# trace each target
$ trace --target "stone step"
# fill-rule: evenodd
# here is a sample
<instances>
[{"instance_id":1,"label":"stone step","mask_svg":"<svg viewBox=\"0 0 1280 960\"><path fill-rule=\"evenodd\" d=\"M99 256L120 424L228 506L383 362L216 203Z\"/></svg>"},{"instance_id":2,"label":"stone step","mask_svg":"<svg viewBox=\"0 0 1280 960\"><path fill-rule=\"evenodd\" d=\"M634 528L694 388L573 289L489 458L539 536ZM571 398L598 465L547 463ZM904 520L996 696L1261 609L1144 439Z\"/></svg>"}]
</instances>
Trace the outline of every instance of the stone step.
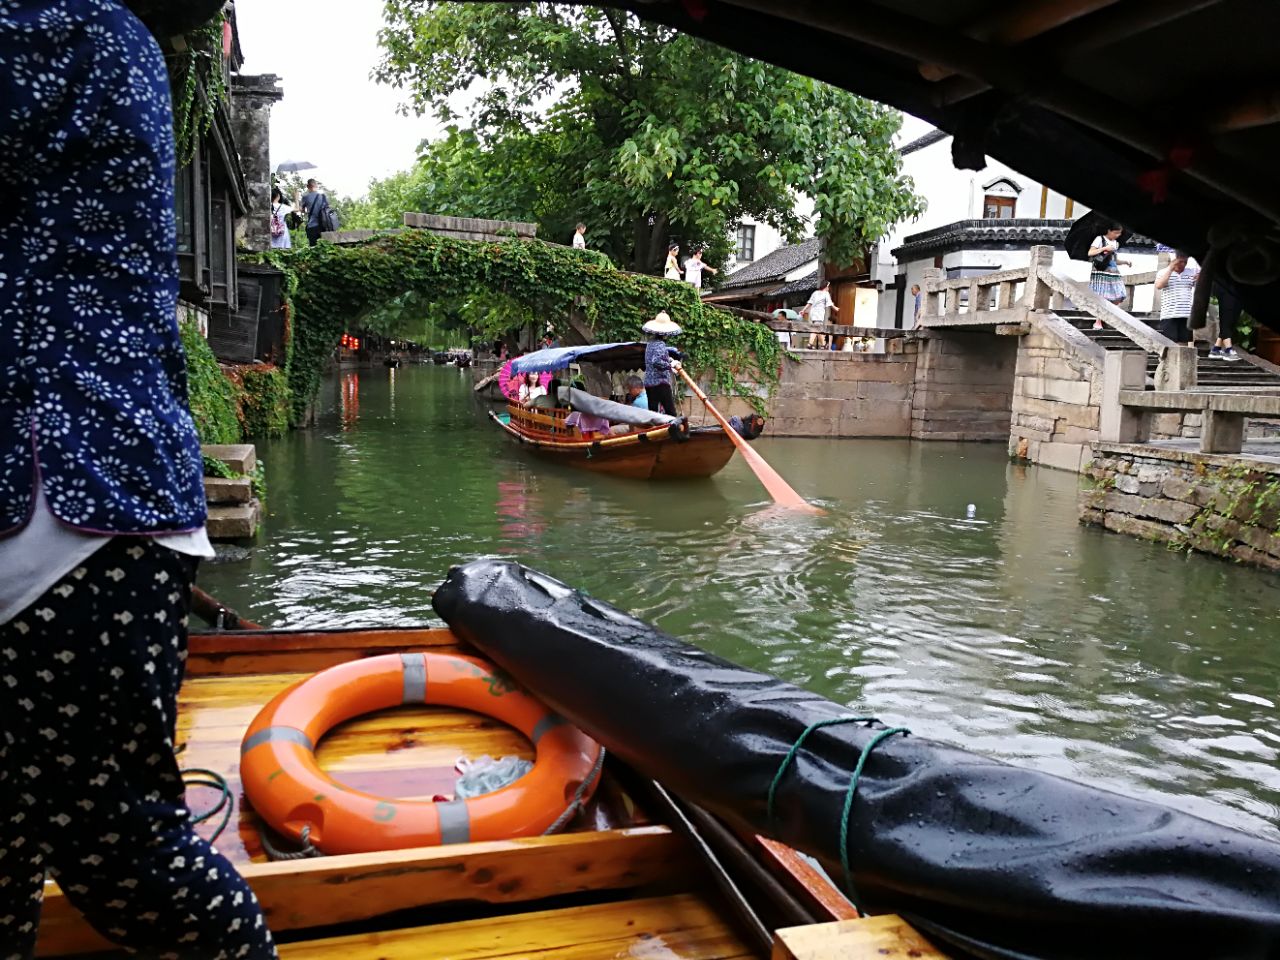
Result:
<instances>
[{"instance_id":1,"label":"stone step","mask_svg":"<svg viewBox=\"0 0 1280 960\"><path fill-rule=\"evenodd\" d=\"M254 445L250 444L201 445L202 455L220 460L228 464L232 470L238 473L247 475L253 471L256 465L256 453Z\"/></svg>"},{"instance_id":2,"label":"stone step","mask_svg":"<svg viewBox=\"0 0 1280 960\"><path fill-rule=\"evenodd\" d=\"M253 499L247 503L230 505L209 506L206 529L211 540L236 540L252 538L255 534L261 518L261 508L259 500Z\"/></svg>"},{"instance_id":3,"label":"stone step","mask_svg":"<svg viewBox=\"0 0 1280 960\"><path fill-rule=\"evenodd\" d=\"M216 477L205 477L204 482L207 501L212 504L239 504L248 503L252 498L252 483L249 477L226 478Z\"/></svg>"}]
</instances>

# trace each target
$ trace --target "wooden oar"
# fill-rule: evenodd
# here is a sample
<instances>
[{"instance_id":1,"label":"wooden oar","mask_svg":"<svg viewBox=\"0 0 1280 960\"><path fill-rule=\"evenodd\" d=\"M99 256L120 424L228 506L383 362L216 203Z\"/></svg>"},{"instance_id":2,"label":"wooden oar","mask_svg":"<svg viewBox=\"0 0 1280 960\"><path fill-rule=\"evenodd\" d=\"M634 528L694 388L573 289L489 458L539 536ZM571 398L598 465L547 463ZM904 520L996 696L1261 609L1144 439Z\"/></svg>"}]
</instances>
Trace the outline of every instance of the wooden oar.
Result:
<instances>
[{"instance_id":1,"label":"wooden oar","mask_svg":"<svg viewBox=\"0 0 1280 960\"><path fill-rule=\"evenodd\" d=\"M764 459L729 423L685 370L681 367L678 371L680 375L724 430L775 502L784 507L818 513L823 511L804 500Z\"/></svg>"},{"instance_id":2,"label":"wooden oar","mask_svg":"<svg viewBox=\"0 0 1280 960\"><path fill-rule=\"evenodd\" d=\"M263 628L257 624L241 618L237 612L225 606L205 591L193 585L191 600L191 610L217 630L262 630Z\"/></svg>"}]
</instances>

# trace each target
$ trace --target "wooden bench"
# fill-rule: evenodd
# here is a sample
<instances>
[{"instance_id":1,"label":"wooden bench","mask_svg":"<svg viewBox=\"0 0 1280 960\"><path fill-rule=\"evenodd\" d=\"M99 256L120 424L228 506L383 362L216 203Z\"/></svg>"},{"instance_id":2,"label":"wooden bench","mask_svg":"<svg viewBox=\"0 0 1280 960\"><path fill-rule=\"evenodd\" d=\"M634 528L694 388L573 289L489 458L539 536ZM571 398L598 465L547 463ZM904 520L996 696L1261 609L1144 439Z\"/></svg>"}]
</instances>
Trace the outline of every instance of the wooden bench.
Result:
<instances>
[{"instance_id":1,"label":"wooden bench","mask_svg":"<svg viewBox=\"0 0 1280 960\"><path fill-rule=\"evenodd\" d=\"M355 935L279 946L281 960L419 960L423 958L464 958L470 960L537 957L541 960L583 960L602 957L679 958L683 960L724 960L753 957L752 953L720 916L718 910L696 895L685 894L507 915L483 919Z\"/></svg>"}]
</instances>

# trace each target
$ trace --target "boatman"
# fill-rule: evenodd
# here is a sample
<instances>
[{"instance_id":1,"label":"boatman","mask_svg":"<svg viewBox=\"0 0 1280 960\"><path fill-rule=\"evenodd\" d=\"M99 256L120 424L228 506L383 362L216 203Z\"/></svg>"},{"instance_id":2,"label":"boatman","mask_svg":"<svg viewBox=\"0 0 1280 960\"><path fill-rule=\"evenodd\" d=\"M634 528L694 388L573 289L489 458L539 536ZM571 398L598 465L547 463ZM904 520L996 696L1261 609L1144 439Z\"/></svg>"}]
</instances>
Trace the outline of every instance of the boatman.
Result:
<instances>
[{"instance_id":1,"label":"boatman","mask_svg":"<svg viewBox=\"0 0 1280 960\"><path fill-rule=\"evenodd\" d=\"M643 325L642 330L652 336L646 347L645 361L644 387L650 411L662 412L674 417L678 416L672 388L672 374L680 369L680 352L668 344L667 340L679 334L681 329L665 311L660 311L654 319Z\"/></svg>"},{"instance_id":2,"label":"boatman","mask_svg":"<svg viewBox=\"0 0 1280 960\"><path fill-rule=\"evenodd\" d=\"M178 280L174 203L175 154L169 81L161 50L143 23L118 0L25 0L0 4L0 174L11 200L0 222L0 527L0 958L30 958L34 952L46 872L102 937L149 958L272 960L277 955L254 895L229 862L194 832L174 749L177 697L185 660L189 595L198 558L210 556L200 448L188 407L186 369L176 321ZM144 4L167 18L193 6L149 1ZM207 21L222 5L215 1L199 13ZM166 37L199 25L194 19Z\"/></svg>"}]
</instances>

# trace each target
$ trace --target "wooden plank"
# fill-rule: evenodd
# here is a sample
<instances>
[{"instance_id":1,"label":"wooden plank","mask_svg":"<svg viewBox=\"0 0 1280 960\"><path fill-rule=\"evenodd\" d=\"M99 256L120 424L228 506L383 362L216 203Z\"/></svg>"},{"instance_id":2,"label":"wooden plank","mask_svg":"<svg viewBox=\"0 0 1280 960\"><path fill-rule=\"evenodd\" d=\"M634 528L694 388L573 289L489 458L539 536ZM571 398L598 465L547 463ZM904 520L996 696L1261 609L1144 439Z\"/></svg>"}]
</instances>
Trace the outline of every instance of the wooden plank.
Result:
<instances>
[{"instance_id":1,"label":"wooden plank","mask_svg":"<svg viewBox=\"0 0 1280 960\"><path fill-rule=\"evenodd\" d=\"M794 895L798 896L811 910L813 917L826 917L832 920L856 919L860 916L856 908L834 885L825 874L816 869L795 850L781 843L761 836L756 836L757 844L766 863Z\"/></svg>"},{"instance_id":2,"label":"wooden plank","mask_svg":"<svg viewBox=\"0 0 1280 960\"><path fill-rule=\"evenodd\" d=\"M265 674L287 672L316 672L339 663L380 654L428 649L440 652L453 652L459 649L457 638L446 628L402 628L397 629L312 631L242 631L193 633L189 639L188 677ZM475 655L474 648L463 652Z\"/></svg>"},{"instance_id":3,"label":"wooden plank","mask_svg":"<svg viewBox=\"0 0 1280 960\"><path fill-rule=\"evenodd\" d=\"M517 903L579 892L629 889L694 873L685 844L665 827L652 827L313 859L242 866L240 871L260 900L272 931L281 932L362 920L399 910L460 902ZM47 885L38 956L61 956L105 948L102 942L52 883ZM490 942L473 925L465 936L459 933L456 942ZM445 956L435 950L406 956ZM313 954L282 952L282 956L307 957ZM684 911L689 921L706 917ZM314 956L340 956L332 950ZM480 927L504 920L480 921ZM736 956L740 954L706 954L710 956Z\"/></svg>"},{"instance_id":4,"label":"wooden plank","mask_svg":"<svg viewBox=\"0 0 1280 960\"><path fill-rule=\"evenodd\" d=\"M344 937L280 946L281 960L417 960L427 957L473 960L538 956L539 960L598 960L603 957L649 957L667 960L723 960L753 956L746 946L706 902L692 894L624 901Z\"/></svg>"},{"instance_id":5,"label":"wooden plank","mask_svg":"<svg viewBox=\"0 0 1280 960\"><path fill-rule=\"evenodd\" d=\"M894 914L782 929L776 932L772 960L883 960L895 958L912 958L916 960L947 960L947 955L939 951L904 920Z\"/></svg>"}]
</instances>

